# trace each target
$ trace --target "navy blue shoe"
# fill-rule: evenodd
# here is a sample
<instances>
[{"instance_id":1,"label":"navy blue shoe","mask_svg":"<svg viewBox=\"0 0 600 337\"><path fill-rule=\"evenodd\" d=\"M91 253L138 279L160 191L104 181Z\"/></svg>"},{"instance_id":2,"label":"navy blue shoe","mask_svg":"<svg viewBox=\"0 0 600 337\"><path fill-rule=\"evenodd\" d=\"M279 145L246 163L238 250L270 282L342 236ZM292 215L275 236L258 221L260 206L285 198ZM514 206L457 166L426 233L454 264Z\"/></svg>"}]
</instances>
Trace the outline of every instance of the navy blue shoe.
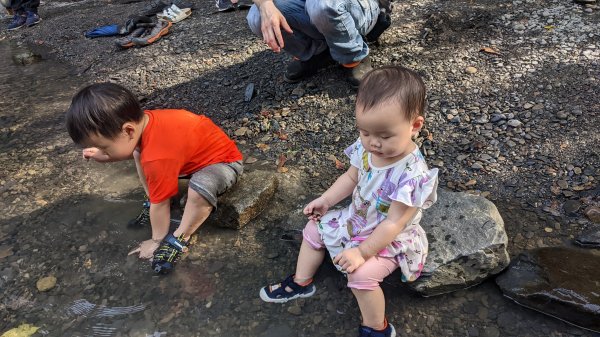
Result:
<instances>
[{"instance_id":1,"label":"navy blue shoe","mask_svg":"<svg viewBox=\"0 0 600 337\"><path fill-rule=\"evenodd\" d=\"M294 282L294 275L289 275L286 279L279 283L266 286L261 289L259 294L261 299L266 302L279 303L283 303L298 298L304 298L312 296L316 292L316 288L312 282L312 280L308 285L302 286ZM287 292L286 288L292 289Z\"/></svg>"},{"instance_id":2,"label":"navy blue shoe","mask_svg":"<svg viewBox=\"0 0 600 337\"><path fill-rule=\"evenodd\" d=\"M171 272L180 258L182 254L188 251L187 243L183 238L183 234L177 238L172 235L174 234L168 234L163 240L160 245L154 253L152 263L152 269L159 274L167 274Z\"/></svg>"},{"instance_id":3,"label":"navy blue shoe","mask_svg":"<svg viewBox=\"0 0 600 337\"><path fill-rule=\"evenodd\" d=\"M392 324L386 322L387 324L386 328L382 331L373 329L372 328L360 325L359 328L359 337L394 337L396 336L396 332Z\"/></svg>"},{"instance_id":4,"label":"navy blue shoe","mask_svg":"<svg viewBox=\"0 0 600 337\"><path fill-rule=\"evenodd\" d=\"M142 209L139 215L135 218L129 221L127 225L130 228L136 228L134 229L144 228L150 226L150 215L149 217L150 202L147 196L146 196L142 206ZM130 46L127 46L121 45L122 47L126 48ZM132 43L131 46L133 45Z\"/></svg>"},{"instance_id":5,"label":"navy blue shoe","mask_svg":"<svg viewBox=\"0 0 600 337\"><path fill-rule=\"evenodd\" d=\"M28 11L27 13L26 20L26 26L29 27L33 26L37 24L42 20L40 16L36 13Z\"/></svg>"},{"instance_id":6,"label":"navy blue shoe","mask_svg":"<svg viewBox=\"0 0 600 337\"><path fill-rule=\"evenodd\" d=\"M13 21L8 25L7 29L10 30L15 30L22 27L26 24L27 18L26 16L18 14L15 14L13 18Z\"/></svg>"}]
</instances>

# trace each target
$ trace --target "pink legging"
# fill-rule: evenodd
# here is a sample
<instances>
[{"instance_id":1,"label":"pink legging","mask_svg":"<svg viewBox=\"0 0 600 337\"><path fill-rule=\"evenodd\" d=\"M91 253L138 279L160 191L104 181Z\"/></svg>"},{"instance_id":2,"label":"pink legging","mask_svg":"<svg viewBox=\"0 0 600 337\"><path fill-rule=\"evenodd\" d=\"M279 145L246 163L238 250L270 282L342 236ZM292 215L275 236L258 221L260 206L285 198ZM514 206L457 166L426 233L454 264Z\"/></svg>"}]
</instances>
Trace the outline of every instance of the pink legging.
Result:
<instances>
[{"instance_id":1,"label":"pink legging","mask_svg":"<svg viewBox=\"0 0 600 337\"><path fill-rule=\"evenodd\" d=\"M350 288L365 290L372 290L376 289L386 276L390 275L399 265L393 257L374 256L370 258L362 265L352 273L347 274L348 280L347 286ZM310 245L313 249L320 250L326 248L317 229L316 221L309 221L303 231L303 237Z\"/></svg>"}]
</instances>

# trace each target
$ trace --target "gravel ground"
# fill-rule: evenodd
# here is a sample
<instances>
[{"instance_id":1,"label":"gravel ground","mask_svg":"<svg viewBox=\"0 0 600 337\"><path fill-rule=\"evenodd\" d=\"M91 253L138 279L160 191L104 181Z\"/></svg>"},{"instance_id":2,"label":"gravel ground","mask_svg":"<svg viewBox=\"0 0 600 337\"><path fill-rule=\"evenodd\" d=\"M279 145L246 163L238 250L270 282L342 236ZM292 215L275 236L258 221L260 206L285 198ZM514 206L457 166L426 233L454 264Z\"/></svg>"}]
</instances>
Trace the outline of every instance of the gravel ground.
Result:
<instances>
[{"instance_id":1,"label":"gravel ground","mask_svg":"<svg viewBox=\"0 0 600 337\"><path fill-rule=\"evenodd\" d=\"M85 0L76 2L43 2L40 13L45 21L33 28L0 33L2 96L0 100L0 196L0 284L2 291L0 332L24 322L41 325L43 334L53 336L101 335L134 336L165 332L170 336L346 336L356 328L358 310L350 294L328 264L319 272L317 297L281 306L262 304L256 295L260 286L292 271L297 251L297 232L304 224L295 210L330 184L341 171L336 168L336 159L348 165L341 151L356 139L353 115L354 91L341 78L341 69L332 68L296 85L284 83L281 76L289 57L272 53L246 28L244 11L214 14L213 1L192 1L196 7L192 17L174 26L172 33L152 46L122 51L115 49L112 38L85 39L82 32L96 26L124 22L129 15L138 13L144 4ZM533 247L565 245L591 222L583 214L587 206L599 204L600 155L599 148L600 11L594 6L582 7L567 0L529 1L407 1L395 3L394 23L371 53L374 65L399 64L418 70L429 88L427 124L419 139L430 165L441 168L441 184L449 189L483 195L496 203L506 223L511 256ZM241 145L252 169L259 167L275 170L284 157L286 173L279 173L283 185L270 210L239 233L207 226L185 264L170 278L153 277L146 266L122 257L145 233L127 231L121 225L134 215L140 191L130 162L102 166L84 162L64 131L62 115L75 89L87 83L106 80L125 84L138 94L145 108L180 107L211 116ZM390 280L385 286L389 316L404 336L567 336L592 334L505 301L492 281L471 289L428 299L419 298ZM47 59L25 67L13 65L9 57L29 48ZM35 282L47 274L57 276L57 286L48 293L38 293ZM244 102L245 88L252 83L257 91L250 102ZM80 298L96 305L93 315L81 308ZM111 316L99 316L100 308L122 308ZM145 304L143 311L130 307Z\"/></svg>"}]
</instances>

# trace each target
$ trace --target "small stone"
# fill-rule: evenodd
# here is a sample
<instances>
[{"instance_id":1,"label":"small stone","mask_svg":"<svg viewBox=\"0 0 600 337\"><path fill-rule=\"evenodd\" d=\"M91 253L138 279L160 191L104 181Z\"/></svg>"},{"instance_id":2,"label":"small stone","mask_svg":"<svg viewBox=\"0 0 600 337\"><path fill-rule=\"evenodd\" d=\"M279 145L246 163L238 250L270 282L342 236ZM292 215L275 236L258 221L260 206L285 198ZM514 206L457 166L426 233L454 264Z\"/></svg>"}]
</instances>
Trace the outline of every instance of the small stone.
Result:
<instances>
[{"instance_id":1,"label":"small stone","mask_svg":"<svg viewBox=\"0 0 600 337\"><path fill-rule=\"evenodd\" d=\"M471 168L475 170L479 170L483 169L483 166L479 163L477 162L473 164L472 163Z\"/></svg>"},{"instance_id":2,"label":"small stone","mask_svg":"<svg viewBox=\"0 0 600 337\"><path fill-rule=\"evenodd\" d=\"M297 88L293 89L291 94L294 96L301 97L304 95L305 91L304 89L300 87L295 87Z\"/></svg>"},{"instance_id":3,"label":"small stone","mask_svg":"<svg viewBox=\"0 0 600 337\"><path fill-rule=\"evenodd\" d=\"M523 108L527 110L531 109L534 105L534 104L529 103L525 103L523 107Z\"/></svg>"},{"instance_id":4,"label":"small stone","mask_svg":"<svg viewBox=\"0 0 600 337\"><path fill-rule=\"evenodd\" d=\"M584 213L589 220L595 223L600 223L600 207L596 206L591 206L587 208Z\"/></svg>"},{"instance_id":5,"label":"small stone","mask_svg":"<svg viewBox=\"0 0 600 337\"><path fill-rule=\"evenodd\" d=\"M553 229L549 227L546 227L544 228L545 232L549 233L553 232Z\"/></svg>"},{"instance_id":6,"label":"small stone","mask_svg":"<svg viewBox=\"0 0 600 337\"><path fill-rule=\"evenodd\" d=\"M302 310L299 305L293 305L289 307L288 306L287 312L291 314L297 316L301 315L302 314Z\"/></svg>"},{"instance_id":7,"label":"small stone","mask_svg":"<svg viewBox=\"0 0 600 337\"><path fill-rule=\"evenodd\" d=\"M512 127L518 127L522 125L522 122L518 120L514 119L512 119L508 121L507 124Z\"/></svg>"},{"instance_id":8,"label":"small stone","mask_svg":"<svg viewBox=\"0 0 600 337\"><path fill-rule=\"evenodd\" d=\"M38 290L38 291L43 292L47 291L55 287L57 281L56 277L52 276L47 276L49 277L44 277L40 279L36 282L36 286Z\"/></svg>"},{"instance_id":9,"label":"small stone","mask_svg":"<svg viewBox=\"0 0 600 337\"><path fill-rule=\"evenodd\" d=\"M565 180L559 180L558 182L557 180L557 185L562 189L567 189L568 187L568 182Z\"/></svg>"},{"instance_id":10,"label":"small stone","mask_svg":"<svg viewBox=\"0 0 600 337\"><path fill-rule=\"evenodd\" d=\"M258 159L254 157L250 157L252 156L248 157L244 162L246 164L252 164L258 161Z\"/></svg>"},{"instance_id":11,"label":"small stone","mask_svg":"<svg viewBox=\"0 0 600 337\"><path fill-rule=\"evenodd\" d=\"M567 200L563 205L563 209L567 215L571 215L571 216L575 215L578 210L580 209L581 205L581 203L579 201L575 200Z\"/></svg>"},{"instance_id":12,"label":"small stone","mask_svg":"<svg viewBox=\"0 0 600 337\"><path fill-rule=\"evenodd\" d=\"M465 71L466 73L471 74L475 74L477 71L478 70L474 67L470 66L465 69Z\"/></svg>"},{"instance_id":13,"label":"small stone","mask_svg":"<svg viewBox=\"0 0 600 337\"><path fill-rule=\"evenodd\" d=\"M247 133L249 129L246 127L243 127L239 128L233 133L237 136L243 136Z\"/></svg>"}]
</instances>

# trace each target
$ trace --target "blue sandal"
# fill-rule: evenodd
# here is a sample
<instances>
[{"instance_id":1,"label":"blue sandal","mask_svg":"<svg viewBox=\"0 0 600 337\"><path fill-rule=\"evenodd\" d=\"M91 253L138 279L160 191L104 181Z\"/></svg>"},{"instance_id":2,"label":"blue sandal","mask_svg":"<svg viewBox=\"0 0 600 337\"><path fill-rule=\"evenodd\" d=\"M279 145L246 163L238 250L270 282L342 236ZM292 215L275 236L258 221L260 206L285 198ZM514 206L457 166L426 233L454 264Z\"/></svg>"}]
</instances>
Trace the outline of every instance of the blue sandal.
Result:
<instances>
[{"instance_id":1,"label":"blue sandal","mask_svg":"<svg viewBox=\"0 0 600 337\"><path fill-rule=\"evenodd\" d=\"M298 298L304 298L312 296L316 292L316 288L311 280L308 285L302 286L294 282L294 275L292 274L282 281L282 282L266 286L261 289L259 294L261 299L266 302L277 303L283 303ZM287 291L286 288L289 288L293 291Z\"/></svg>"}]
</instances>

